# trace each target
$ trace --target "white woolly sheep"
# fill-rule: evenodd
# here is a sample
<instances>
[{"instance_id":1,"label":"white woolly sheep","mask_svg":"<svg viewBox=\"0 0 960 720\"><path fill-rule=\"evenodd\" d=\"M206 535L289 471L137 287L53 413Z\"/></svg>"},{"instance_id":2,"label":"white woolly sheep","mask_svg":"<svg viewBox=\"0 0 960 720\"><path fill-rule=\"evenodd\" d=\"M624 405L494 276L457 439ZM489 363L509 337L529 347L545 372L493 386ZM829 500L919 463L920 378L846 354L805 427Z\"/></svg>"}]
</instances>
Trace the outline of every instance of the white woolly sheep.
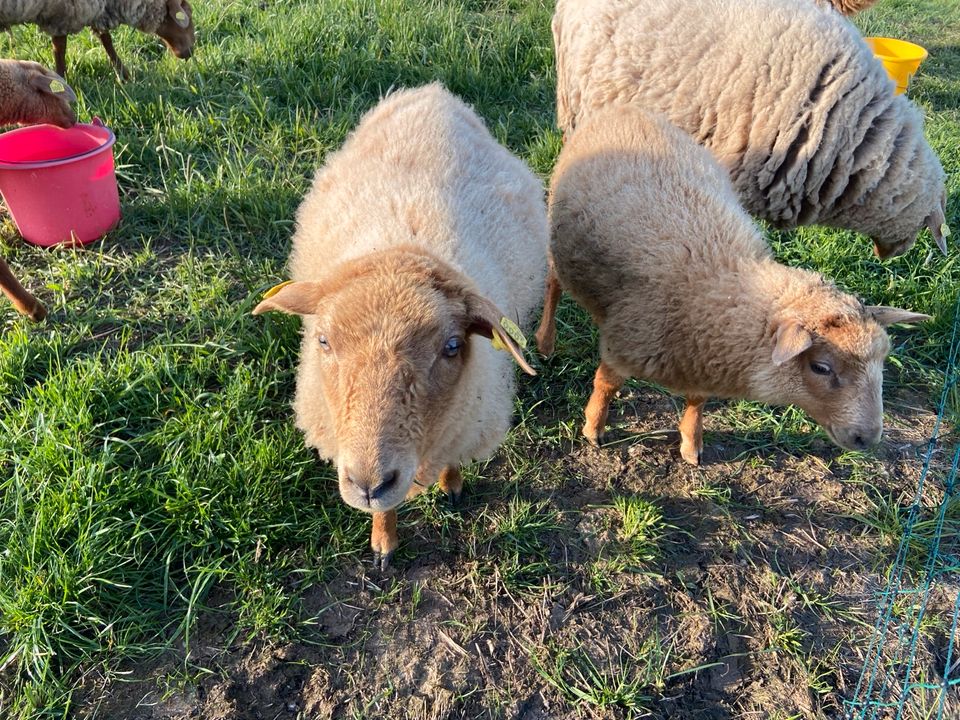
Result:
<instances>
[{"instance_id":1,"label":"white woolly sheep","mask_svg":"<svg viewBox=\"0 0 960 720\"><path fill-rule=\"evenodd\" d=\"M596 444L601 441L610 401L628 376L657 382L687 398L680 427L682 458L698 465L702 448L702 410L708 397L751 399L768 403L797 405L813 417L839 446L860 451L878 442L882 432L882 366L890 344L882 325L925 320L927 316L893 308L865 306L816 273L777 264L766 242L738 202L727 175L711 155L662 116L627 106L610 106L589 114L569 137L555 168L550 195L551 267L543 320L537 336L542 353L552 352L555 331L554 314L560 285L588 310L599 327L601 360L586 413L585 437Z\"/></svg>"},{"instance_id":2,"label":"white woolly sheep","mask_svg":"<svg viewBox=\"0 0 960 720\"><path fill-rule=\"evenodd\" d=\"M944 253L946 198L943 167L923 136L922 115L904 96L894 96L892 81L853 26L824 3L777 0L558 0L553 26L557 60L557 110L559 127L568 134L594 109L614 102L659 111L711 151L729 173L747 211L782 228L813 224L856 230L873 238L879 257L900 255L911 247L919 230L927 226Z\"/></svg>"},{"instance_id":3,"label":"white woolly sheep","mask_svg":"<svg viewBox=\"0 0 960 720\"><path fill-rule=\"evenodd\" d=\"M116 52L109 32L121 25L128 25L141 31L159 36L177 58L187 59L191 56L195 38L192 10L187 0L52 0L0 0L0 31L19 24L35 24L52 37L57 73L66 78L66 58L67 36L88 26L97 34L117 73L124 79L129 75Z\"/></svg>"},{"instance_id":4,"label":"white woolly sheep","mask_svg":"<svg viewBox=\"0 0 960 720\"><path fill-rule=\"evenodd\" d=\"M385 569L397 544L395 506L437 480L455 503L461 494L460 464L492 455L510 426L515 389L511 357L533 375L504 317L525 326L538 303L546 270L547 221L542 185L525 165L495 141L476 114L438 84L392 93L366 115L341 149L328 158L299 209L288 266L293 282L259 304L254 314L274 309L303 316L303 338L294 405L297 426L304 432L306 443L337 465L340 492L345 502L373 515L372 547L377 568ZM477 341L478 334L495 342Z\"/></svg>"},{"instance_id":5,"label":"white woolly sheep","mask_svg":"<svg viewBox=\"0 0 960 720\"><path fill-rule=\"evenodd\" d=\"M76 101L76 96L60 77L36 63L23 61L0 59L0 125L46 122L69 128L76 120L70 103ZM42 320L46 315L45 307L19 283L4 260L0 257L0 290L11 300L18 311L36 321Z\"/></svg>"}]
</instances>

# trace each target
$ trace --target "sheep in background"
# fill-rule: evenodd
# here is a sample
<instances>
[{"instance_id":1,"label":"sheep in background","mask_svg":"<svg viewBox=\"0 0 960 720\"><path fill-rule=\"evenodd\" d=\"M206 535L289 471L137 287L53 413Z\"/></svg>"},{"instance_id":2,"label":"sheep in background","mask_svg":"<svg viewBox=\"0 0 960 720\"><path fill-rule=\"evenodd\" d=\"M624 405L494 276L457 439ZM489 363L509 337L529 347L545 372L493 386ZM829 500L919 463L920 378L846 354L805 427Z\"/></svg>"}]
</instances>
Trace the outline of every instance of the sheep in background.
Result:
<instances>
[{"instance_id":1,"label":"sheep in background","mask_svg":"<svg viewBox=\"0 0 960 720\"><path fill-rule=\"evenodd\" d=\"M90 27L100 39L118 75L123 78L130 76L114 49L110 31L121 25L128 25L141 31L159 36L177 58L186 59L190 58L195 40L192 10L187 0L50 0L0 0L0 30L19 24L29 23L38 25L43 31L52 36L56 69L61 76L66 77L66 58L67 36L80 31L84 27Z\"/></svg>"},{"instance_id":2,"label":"sheep in background","mask_svg":"<svg viewBox=\"0 0 960 720\"><path fill-rule=\"evenodd\" d=\"M687 398L680 426L682 458L699 465L702 447L702 411L708 397L737 398L800 406L820 424L835 443L851 450L863 450L879 441L882 431L882 365L890 346L883 326L896 322L918 322L928 316L893 308L865 306L816 273L777 264L766 242L740 206L726 174L712 156L660 114L649 114L630 106L610 106L589 114L580 122L560 154L550 186L551 263L563 288L588 310L599 327L601 359L586 412L585 436L594 444L601 441L610 402L628 376L657 382ZM542 352L552 351L555 329L553 312L560 291L551 275L543 320L537 335Z\"/></svg>"},{"instance_id":3,"label":"sheep in background","mask_svg":"<svg viewBox=\"0 0 960 720\"><path fill-rule=\"evenodd\" d=\"M61 77L34 62L0 59L0 124L26 124L47 122L62 127L71 127L77 120L70 104L78 99Z\"/></svg>"},{"instance_id":4,"label":"sheep in background","mask_svg":"<svg viewBox=\"0 0 960 720\"><path fill-rule=\"evenodd\" d=\"M897 256L911 248L921 228L929 227L939 247L946 253L946 196L942 166L923 136L922 114L904 97L893 95L893 82L852 25L824 4L783 0L558 0L553 26L557 60L557 110L559 127L567 134L595 109L615 102L659 111L712 152L731 176L746 210L782 228L813 224L852 229L872 237L879 257Z\"/></svg>"},{"instance_id":5,"label":"sheep in background","mask_svg":"<svg viewBox=\"0 0 960 720\"><path fill-rule=\"evenodd\" d=\"M0 59L0 125L48 122L66 128L74 124L75 116L69 103L76 101L76 96L60 77L33 62ZM0 289L12 302L18 311L36 321L42 320L46 315L45 307L19 283L4 260L0 257Z\"/></svg>"},{"instance_id":6,"label":"sheep in background","mask_svg":"<svg viewBox=\"0 0 960 720\"><path fill-rule=\"evenodd\" d=\"M298 211L289 264L292 282L256 306L254 314L274 309L303 316L303 338L294 405L296 421L308 444L337 466L343 501L373 516L372 546L376 566L385 570L397 545L396 506L437 480L454 502L461 494L460 464L492 455L510 426L515 390L512 358L531 375L509 320L525 325L537 306L546 269L547 223L542 184L523 163L498 144L474 112L437 84L392 93L366 115L341 149L328 158Z\"/></svg>"}]
</instances>

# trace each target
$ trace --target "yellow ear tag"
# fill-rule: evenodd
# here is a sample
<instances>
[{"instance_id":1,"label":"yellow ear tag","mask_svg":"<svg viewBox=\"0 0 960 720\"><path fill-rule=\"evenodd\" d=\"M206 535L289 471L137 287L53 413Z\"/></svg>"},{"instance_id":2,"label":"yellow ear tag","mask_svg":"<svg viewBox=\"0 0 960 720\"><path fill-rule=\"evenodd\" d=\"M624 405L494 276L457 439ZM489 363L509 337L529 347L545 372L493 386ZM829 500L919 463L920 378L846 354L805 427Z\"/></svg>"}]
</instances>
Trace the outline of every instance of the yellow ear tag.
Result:
<instances>
[{"instance_id":1,"label":"yellow ear tag","mask_svg":"<svg viewBox=\"0 0 960 720\"><path fill-rule=\"evenodd\" d=\"M519 327L516 324L506 317L501 317L500 325L521 349L526 349L527 341Z\"/></svg>"},{"instance_id":2,"label":"yellow ear tag","mask_svg":"<svg viewBox=\"0 0 960 720\"><path fill-rule=\"evenodd\" d=\"M187 16L185 12L181 10L176 12L175 17L177 20L181 21L185 21L187 20Z\"/></svg>"},{"instance_id":3,"label":"yellow ear tag","mask_svg":"<svg viewBox=\"0 0 960 720\"><path fill-rule=\"evenodd\" d=\"M267 299L277 294L280 290L288 285L292 284L295 281L289 280L277 284L268 290L263 294L262 299Z\"/></svg>"},{"instance_id":4,"label":"yellow ear tag","mask_svg":"<svg viewBox=\"0 0 960 720\"><path fill-rule=\"evenodd\" d=\"M66 88L64 84L58 80L54 79L50 81L49 88L51 93L61 93L65 92Z\"/></svg>"},{"instance_id":5,"label":"yellow ear tag","mask_svg":"<svg viewBox=\"0 0 960 720\"><path fill-rule=\"evenodd\" d=\"M951 236L951 231L948 225L945 222L941 224L940 229L941 236L945 238Z\"/></svg>"},{"instance_id":6,"label":"yellow ear tag","mask_svg":"<svg viewBox=\"0 0 960 720\"><path fill-rule=\"evenodd\" d=\"M507 347L502 342L497 334L493 334L491 341L492 346L495 350L502 351L507 351Z\"/></svg>"}]
</instances>

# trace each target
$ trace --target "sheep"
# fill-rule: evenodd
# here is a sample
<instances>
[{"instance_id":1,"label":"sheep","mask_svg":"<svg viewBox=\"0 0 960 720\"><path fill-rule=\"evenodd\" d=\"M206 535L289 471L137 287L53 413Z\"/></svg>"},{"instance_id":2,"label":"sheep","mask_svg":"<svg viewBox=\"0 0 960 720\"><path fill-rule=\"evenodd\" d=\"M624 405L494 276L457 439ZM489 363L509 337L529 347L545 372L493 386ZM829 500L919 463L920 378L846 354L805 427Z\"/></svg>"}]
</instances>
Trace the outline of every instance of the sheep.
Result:
<instances>
[{"instance_id":1,"label":"sheep","mask_svg":"<svg viewBox=\"0 0 960 720\"><path fill-rule=\"evenodd\" d=\"M0 59L0 125L47 122L67 128L75 123L75 116L69 103L76 101L76 96L60 77L34 62ZM19 283L4 260L0 257L0 290L11 300L18 311L36 321L44 319L47 309Z\"/></svg>"},{"instance_id":2,"label":"sheep","mask_svg":"<svg viewBox=\"0 0 960 720\"><path fill-rule=\"evenodd\" d=\"M879 257L899 256L912 246L920 229L928 226L941 250L946 253L946 180L938 158L923 137L922 114L903 96L894 96L892 81L853 26L825 3L761 0L558 0L552 26L556 48L558 125L567 134L595 109L616 101L659 111L713 152L730 176L747 210L781 228L815 224L854 230L872 237Z\"/></svg>"},{"instance_id":3,"label":"sheep","mask_svg":"<svg viewBox=\"0 0 960 720\"><path fill-rule=\"evenodd\" d=\"M179 59L190 59L195 40L191 6L186 0L71 0L0 0L0 31L17 24L29 23L38 25L43 31L52 36L56 69L62 77L66 77L66 58L67 36L80 31L84 27L90 27L99 38L118 75L126 80L129 76L114 47L110 31L121 25L129 25L141 31L159 36Z\"/></svg>"},{"instance_id":4,"label":"sheep","mask_svg":"<svg viewBox=\"0 0 960 720\"><path fill-rule=\"evenodd\" d=\"M578 124L559 156L550 187L551 273L537 344L545 355L552 351L555 334L554 312L561 285L589 312L600 329L600 361L585 414L584 436L592 443L601 444L610 401L628 376L654 381L685 397L686 406L680 425L682 459L697 466L702 452L702 412L709 397L749 399L768 403L797 405L815 419L838 446L861 451L879 442L882 431L882 365L890 346L884 327L895 322L919 322L929 316L894 308L863 305L817 273L776 263L767 244L739 203L728 177L713 157L663 116L625 105L597 109Z\"/></svg>"},{"instance_id":5,"label":"sheep","mask_svg":"<svg viewBox=\"0 0 960 720\"><path fill-rule=\"evenodd\" d=\"M385 571L398 544L395 507L437 480L454 504L462 494L461 464L492 455L510 426L515 390L511 356L527 374L536 374L522 356L523 340L512 320L524 327L538 304L546 270L547 220L542 184L523 163L496 142L475 113L437 83L392 93L366 114L341 149L326 160L299 209L288 264L291 282L255 307L254 315L273 309L303 316L303 337L293 406L297 424L308 444L337 466L340 495L347 504L373 515L371 542L376 567Z\"/></svg>"},{"instance_id":6,"label":"sheep","mask_svg":"<svg viewBox=\"0 0 960 720\"><path fill-rule=\"evenodd\" d=\"M34 62L0 59L0 124L24 124L45 122L64 127L71 127L77 120L70 103L77 101L75 95L62 78Z\"/></svg>"}]
</instances>

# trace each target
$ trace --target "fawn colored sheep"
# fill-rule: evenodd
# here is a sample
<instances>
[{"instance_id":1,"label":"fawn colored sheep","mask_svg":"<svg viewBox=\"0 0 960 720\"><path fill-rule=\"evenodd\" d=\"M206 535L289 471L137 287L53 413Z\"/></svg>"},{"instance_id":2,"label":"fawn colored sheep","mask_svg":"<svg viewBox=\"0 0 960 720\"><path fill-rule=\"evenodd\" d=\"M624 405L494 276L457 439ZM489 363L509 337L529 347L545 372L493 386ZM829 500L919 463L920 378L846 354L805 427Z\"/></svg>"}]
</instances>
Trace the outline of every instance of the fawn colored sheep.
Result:
<instances>
[{"instance_id":1,"label":"fawn colored sheep","mask_svg":"<svg viewBox=\"0 0 960 720\"><path fill-rule=\"evenodd\" d=\"M462 492L461 464L492 455L510 426L515 390L513 359L531 375L510 319L525 325L539 302L546 270L547 221L542 184L521 161L497 143L474 112L437 84L391 94L365 116L342 148L327 159L299 210L288 269L294 281L260 303L253 313L276 310L303 316L303 337L294 406L297 424L309 444L337 465L340 493L345 502L373 516L372 547L376 566L385 570L397 545L396 506L436 481L455 503Z\"/></svg>"},{"instance_id":2,"label":"fawn colored sheep","mask_svg":"<svg viewBox=\"0 0 960 720\"><path fill-rule=\"evenodd\" d=\"M890 344L883 326L895 322L918 322L928 316L893 308L866 307L815 272L778 265L764 239L739 204L728 177L710 153L660 115L625 106L598 109L578 125L559 156L551 186L550 211L552 269L538 341L545 355L552 351L555 331L554 312L562 285L590 313L600 329L601 361L587 408L584 435L595 444L601 440L611 400L627 377L638 377L661 384L687 398L680 426L682 458L698 465L702 449L702 411L708 397L740 398L802 407L842 447L861 451L878 442L882 431L882 366Z\"/></svg>"}]
</instances>

